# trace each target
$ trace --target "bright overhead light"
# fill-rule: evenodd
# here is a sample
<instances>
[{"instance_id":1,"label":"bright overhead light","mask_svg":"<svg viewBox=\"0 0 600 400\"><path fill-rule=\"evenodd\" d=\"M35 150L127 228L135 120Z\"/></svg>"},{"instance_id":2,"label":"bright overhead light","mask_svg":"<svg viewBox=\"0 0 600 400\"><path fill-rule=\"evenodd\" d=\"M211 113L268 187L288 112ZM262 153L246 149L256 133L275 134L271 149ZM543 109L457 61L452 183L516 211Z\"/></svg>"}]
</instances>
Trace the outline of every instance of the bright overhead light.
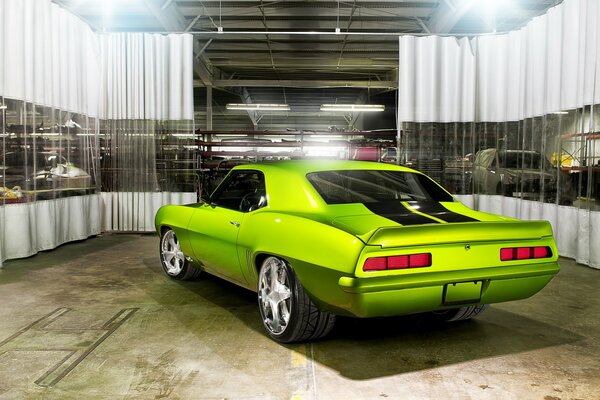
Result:
<instances>
[{"instance_id":1,"label":"bright overhead light","mask_svg":"<svg viewBox=\"0 0 600 400\"><path fill-rule=\"evenodd\" d=\"M558 112L554 112L551 114L560 115L566 115L570 113L567 111L560 111Z\"/></svg>"},{"instance_id":2,"label":"bright overhead light","mask_svg":"<svg viewBox=\"0 0 600 400\"><path fill-rule=\"evenodd\" d=\"M287 104L258 104L230 103L226 105L226 109L231 110L244 110L265 111L289 111L291 107Z\"/></svg>"},{"instance_id":3,"label":"bright overhead light","mask_svg":"<svg viewBox=\"0 0 600 400\"><path fill-rule=\"evenodd\" d=\"M344 112L381 112L385 110L385 105L368 104L364 105L356 104L322 104L320 108L321 111Z\"/></svg>"},{"instance_id":4,"label":"bright overhead light","mask_svg":"<svg viewBox=\"0 0 600 400\"><path fill-rule=\"evenodd\" d=\"M7 106L3 104L1 104L0 107L0 109L7 109Z\"/></svg>"}]
</instances>

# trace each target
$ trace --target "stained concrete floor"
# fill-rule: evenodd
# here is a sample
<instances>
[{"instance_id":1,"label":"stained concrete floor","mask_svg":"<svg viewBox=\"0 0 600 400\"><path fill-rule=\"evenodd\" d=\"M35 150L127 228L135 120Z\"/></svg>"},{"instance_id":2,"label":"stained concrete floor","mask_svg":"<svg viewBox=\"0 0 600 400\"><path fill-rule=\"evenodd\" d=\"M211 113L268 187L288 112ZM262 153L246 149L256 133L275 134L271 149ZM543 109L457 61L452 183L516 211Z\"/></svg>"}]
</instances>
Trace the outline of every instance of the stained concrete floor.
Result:
<instances>
[{"instance_id":1,"label":"stained concrete floor","mask_svg":"<svg viewBox=\"0 0 600 400\"><path fill-rule=\"evenodd\" d=\"M539 294L528 300L496 305L476 320L453 324L433 325L418 317L369 320L340 319L329 339L310 344L279 345L263 334L254 294L217 279L206 276L195 282L175 282L164 276L157 258L158 237L147 235L107 235L60 247L27 259L6 262L0 274L0 399L160 399L545 399L600 399L600 272L561 258L561 274Z\"/></svg>"}]
</instances>

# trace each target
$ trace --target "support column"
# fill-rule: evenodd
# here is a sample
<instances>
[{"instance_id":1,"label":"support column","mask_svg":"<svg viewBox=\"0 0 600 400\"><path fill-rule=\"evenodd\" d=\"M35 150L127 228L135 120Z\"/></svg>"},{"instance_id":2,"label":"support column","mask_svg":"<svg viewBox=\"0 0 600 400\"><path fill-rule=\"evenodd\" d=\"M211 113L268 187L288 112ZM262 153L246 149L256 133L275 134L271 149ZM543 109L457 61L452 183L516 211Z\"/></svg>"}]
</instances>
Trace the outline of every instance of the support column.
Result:
<instances>
[{"instance_id":1,"label":"support column","mask_svg":"<svg viewBox=\"0 0 600 400\"><path fill-rule=\"evenodd\" d=\"M212 110L212 86L206 86L206 129L208 130L212 130L213 128L213 123L212 119L213 115Z\"/></svg>"}]
</instances>

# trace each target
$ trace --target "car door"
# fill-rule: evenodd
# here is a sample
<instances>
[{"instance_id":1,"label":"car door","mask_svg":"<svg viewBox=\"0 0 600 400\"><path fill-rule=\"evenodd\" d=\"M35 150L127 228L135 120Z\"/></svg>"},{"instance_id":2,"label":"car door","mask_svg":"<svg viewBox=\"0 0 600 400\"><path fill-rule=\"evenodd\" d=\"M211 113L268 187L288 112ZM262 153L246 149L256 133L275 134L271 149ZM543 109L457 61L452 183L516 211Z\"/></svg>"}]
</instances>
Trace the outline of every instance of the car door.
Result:
<instances>
[{"instance_id":1,"label":"car door","mask_svg":"<svg viewBox=\"0 0 600 400\"><path fill-rule=\"evenodd\" d=\"M243 222L245 213L253 209L258 205L252 204L258 193L264 192L264 175L259 171L241 170L232 172L219 186L211 196L209 200L197 209L190 219L189 227L190 237L195 257L208 271L243 285L247 282L241 270L236 248L239 228Z\"/></svg>"}]
</instances>

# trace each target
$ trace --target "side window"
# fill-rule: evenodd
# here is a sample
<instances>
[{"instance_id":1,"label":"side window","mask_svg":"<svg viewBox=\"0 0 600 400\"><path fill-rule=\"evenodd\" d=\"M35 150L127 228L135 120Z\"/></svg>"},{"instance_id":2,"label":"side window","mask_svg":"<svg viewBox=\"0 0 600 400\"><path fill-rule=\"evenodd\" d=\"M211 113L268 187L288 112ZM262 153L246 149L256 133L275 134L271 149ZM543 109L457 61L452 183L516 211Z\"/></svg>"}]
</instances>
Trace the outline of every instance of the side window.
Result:
<instances>
[{"instance_id":1,"label":"side window","mask_svg":"<svg viewBox=\"0 0 600 400\"><path fill-rule=\"evenodd\" d=\"M211 203L221 207L244 212L252 211L266 206L266 197L265 182L263 174L257 171L240 171L235 172L224 181L216 190L211 197Z\"/></svg>"}]
</instances>

